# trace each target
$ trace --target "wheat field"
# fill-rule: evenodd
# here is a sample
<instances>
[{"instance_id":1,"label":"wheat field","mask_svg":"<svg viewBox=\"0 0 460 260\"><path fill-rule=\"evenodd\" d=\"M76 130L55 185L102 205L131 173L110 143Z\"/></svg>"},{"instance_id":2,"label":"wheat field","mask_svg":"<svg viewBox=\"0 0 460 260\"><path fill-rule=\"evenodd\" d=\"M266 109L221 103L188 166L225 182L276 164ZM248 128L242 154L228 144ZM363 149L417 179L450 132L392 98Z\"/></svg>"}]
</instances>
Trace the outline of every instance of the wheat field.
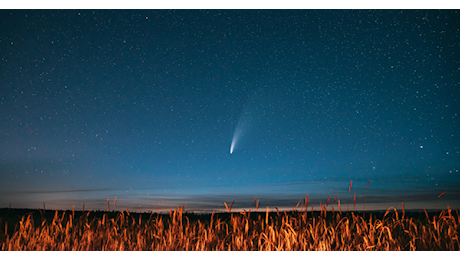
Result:
<instances>
[{"instance_id":1,"label":"wheat field","mask_svg":"<svg viewBox=\"0 0 460 260\"><path fill-rule=\"evenodd\" d=\"M386 214L346 212L332 212L325 209L320 212L304 211L281 212L277 211L269 212L268 207L266 212L231 212L200 215L185 213L182 206L166 214L146 214L132 213L128 211L107 213L95 212L55 211L53 217L47 217L40 209L40 217L29 214L23 215L17 223L10 223L0 218L1 227L0 246L1 250L27 251L44 250L116 251L120 250L135 251L139 250L176 251L241 251L280 251L331 250L335 251L416 250L441 250L458 251L460 247L458 236L460 217L459 213L449 208L436 214L429 214L425 211L423 217L411 217L405 211L399 212L394 208L387 209Z\"/></svg>"}]
</instances>

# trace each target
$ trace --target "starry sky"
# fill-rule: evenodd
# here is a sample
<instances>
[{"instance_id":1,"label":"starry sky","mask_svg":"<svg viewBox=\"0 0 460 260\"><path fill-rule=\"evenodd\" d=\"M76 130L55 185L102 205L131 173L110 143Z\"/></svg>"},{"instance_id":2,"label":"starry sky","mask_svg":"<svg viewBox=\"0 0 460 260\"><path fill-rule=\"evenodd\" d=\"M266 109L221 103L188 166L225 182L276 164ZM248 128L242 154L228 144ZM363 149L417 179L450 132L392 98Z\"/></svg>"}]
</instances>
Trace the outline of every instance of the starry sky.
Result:
<instances>
[{"instance_id":1,"label":"starry sky","mask_svg":"<svg viewBox=\"0 0 460 260\"><path fill-rule=\"evenodd\" d=\"M291 209L308 195L311 205L317 207L336 197L341 200L342 209L384 209L404 206L408 209L460 207L460 124L459 120L460 76L460 14L458 10L0 10L0 207L33 208L63 209L80 208L105 210L109 197L111 210L164 211L184 205L186 210L202 211L225 210L224 202L235 201L233 208L250 210L255 196L263 209L276 207ZM356 193L356 207L352 205Z\"/></svg>"}]
</instances>

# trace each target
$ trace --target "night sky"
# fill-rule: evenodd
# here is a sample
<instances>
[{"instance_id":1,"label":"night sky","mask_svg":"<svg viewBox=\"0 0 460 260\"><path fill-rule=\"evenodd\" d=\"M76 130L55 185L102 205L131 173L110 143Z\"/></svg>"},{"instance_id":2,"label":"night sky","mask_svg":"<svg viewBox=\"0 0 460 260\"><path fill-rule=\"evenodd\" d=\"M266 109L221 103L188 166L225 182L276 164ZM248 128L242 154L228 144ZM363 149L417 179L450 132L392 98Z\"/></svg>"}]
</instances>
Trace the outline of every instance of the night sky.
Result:
<instances>
[{"instance_id":1,"label":"night sky","mask_svg":"<svg viewBox=\"0 0 460 260\"><path fill-rule=\"evenodd\" d=\"M29 208L68 209L106 209L109 197L111 210L164 211L184 205L186 210L225 210L224 202L235 201L233 209L250 209L256 195L261 209L292 209L308 195L310 208L340 198L342 209L372 209L401 208L401 202L409 209L459 208L460 204L460 105L460 13L456 10L105 10L0 10L0 207ZM352 203L356 193L356 207Z\"/></svg>"}]
</instances>

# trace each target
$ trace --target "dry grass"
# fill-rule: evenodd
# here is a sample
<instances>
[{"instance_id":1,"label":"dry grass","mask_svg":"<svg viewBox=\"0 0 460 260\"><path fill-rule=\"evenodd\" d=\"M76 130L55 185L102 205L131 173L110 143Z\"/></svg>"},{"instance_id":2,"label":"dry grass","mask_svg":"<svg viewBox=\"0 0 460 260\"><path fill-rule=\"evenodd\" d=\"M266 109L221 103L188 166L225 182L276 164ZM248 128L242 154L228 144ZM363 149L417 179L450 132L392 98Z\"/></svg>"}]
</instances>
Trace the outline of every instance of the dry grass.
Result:
<instances>
[{"instance_id":1,"label":"dry grass","mask_svg":"<svg viewBox=\"0 0 460 260\"><path fill-rule=\"evenodd\" d=\"M326 207L320 212L295 211L287 213L278 211L261 213L257 212L223 213L208 215L185 214L182 207L167 215L149 214L134 214L128 212L100 214L87 212L76 217L74 211L60 214L57 210L53 218L48 220L41 215L41 220L35 221L31 214L22 216L12 232L4 220L5 228L1 228L0 245L1 250L215 250L460 250L458 237L460 216L457 210L453 213L451 209L444 210L439 214L431 216L427 213L418 218L408 218L406 212L399 212L392 207L385 214L369 213L365 218L357 214L325 211Z\"/></svg>"}]
</instances>

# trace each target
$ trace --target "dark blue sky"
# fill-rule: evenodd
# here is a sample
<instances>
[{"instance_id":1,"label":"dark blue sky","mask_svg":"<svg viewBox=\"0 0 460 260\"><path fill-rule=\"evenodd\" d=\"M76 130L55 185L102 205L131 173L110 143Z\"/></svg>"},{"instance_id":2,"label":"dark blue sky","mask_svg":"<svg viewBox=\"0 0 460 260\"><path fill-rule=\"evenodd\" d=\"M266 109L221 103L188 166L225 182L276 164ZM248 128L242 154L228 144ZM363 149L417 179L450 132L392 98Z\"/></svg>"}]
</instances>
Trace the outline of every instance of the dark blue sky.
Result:
<instances>
[{"instance_id":1,"label":"dark blue sky","mask_svg":"<svg viewBox=\"0 0 460 260\"><path fill-rule=\"evenodd\" d=\"M387 209L404 201L406 208L460 207L460 126L458 117L460 92L460 16L458 10L205 10L0 10L0 207L42 207L64 209L84 206L88 209L105 209L107 198L117 198L117 209L158 211L185 205L186 210L208 210L225 208L222 202L235 200L234 208L250 208L255 195L259 199L261 207L291 208L308 194L312 204L326 203L328 196L341 198L342 207L357 194L357 208L361 209L365 198L367 208ZM230 149L235 132L239 134L232 155ZM353 180L352 191L347 190Z\"/></svg>"}]
</instances>

